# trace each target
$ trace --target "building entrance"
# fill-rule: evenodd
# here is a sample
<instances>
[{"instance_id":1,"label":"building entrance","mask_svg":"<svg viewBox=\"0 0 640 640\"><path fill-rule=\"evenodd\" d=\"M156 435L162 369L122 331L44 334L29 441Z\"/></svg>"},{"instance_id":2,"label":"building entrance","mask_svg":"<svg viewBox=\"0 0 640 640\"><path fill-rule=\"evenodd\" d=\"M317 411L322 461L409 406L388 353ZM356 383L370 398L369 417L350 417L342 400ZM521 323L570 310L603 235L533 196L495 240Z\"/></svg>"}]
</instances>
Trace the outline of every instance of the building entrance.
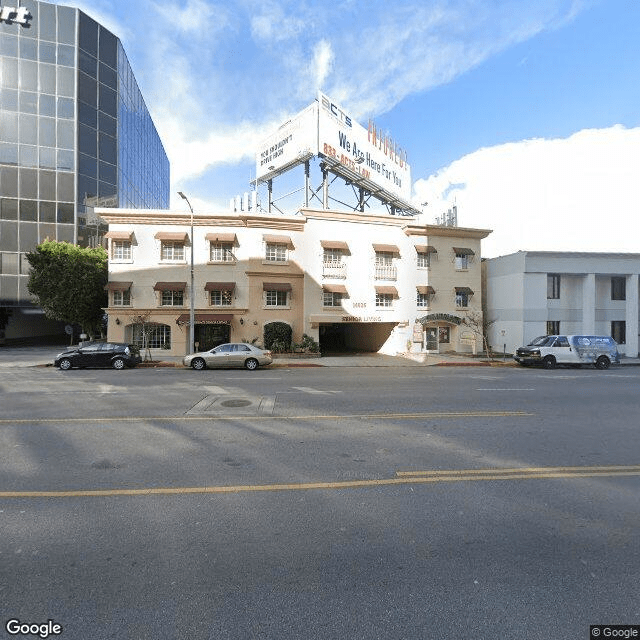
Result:
<instances>
[{"instance_id":1,"label":"building entrance","mask_svg":"<svg viewBox=\"0 0 640 640\"><path fill-rule=\"evenodd\" d=\"M321 354L333 353L366 352L377 353L389 338L397 323L367 323L344 322L340 323L319 323L319 341Z\"/></svg>"},{"instance_id":2,"label":"building entrance","mask_svg":"<svg viewBox=\"0 0 640 640\"><path fill-rule=\"evenodd\" d=\"M194 341L197 345L197 351L204 351L209 350L221 344L230 342L230 337L231 329L230 324L196 324L194 328Z\"/></svg>"}]
</instances>

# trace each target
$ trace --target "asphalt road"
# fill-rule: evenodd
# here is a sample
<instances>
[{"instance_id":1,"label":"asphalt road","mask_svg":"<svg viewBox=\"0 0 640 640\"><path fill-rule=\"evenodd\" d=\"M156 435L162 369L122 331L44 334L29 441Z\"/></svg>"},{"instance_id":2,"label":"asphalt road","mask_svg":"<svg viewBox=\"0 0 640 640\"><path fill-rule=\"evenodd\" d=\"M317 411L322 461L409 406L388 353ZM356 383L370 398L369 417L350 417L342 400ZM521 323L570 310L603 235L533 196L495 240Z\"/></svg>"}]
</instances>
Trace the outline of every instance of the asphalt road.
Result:
<instances>
[{"instance_id":1,"label":"asphalt road","mask_svg":"<svg viewBox=\"0 0 640 640\"><path fill-rule=\"evenodd\" d=\"M386 368L265 369L254 372L163 369L57 371L48 367L0 370L0 635L9 619L62 625L61 638L279 638L589 638L589 624L640 624L640 463L638 367L606 370Z\"/></svg>"}]
</instances>

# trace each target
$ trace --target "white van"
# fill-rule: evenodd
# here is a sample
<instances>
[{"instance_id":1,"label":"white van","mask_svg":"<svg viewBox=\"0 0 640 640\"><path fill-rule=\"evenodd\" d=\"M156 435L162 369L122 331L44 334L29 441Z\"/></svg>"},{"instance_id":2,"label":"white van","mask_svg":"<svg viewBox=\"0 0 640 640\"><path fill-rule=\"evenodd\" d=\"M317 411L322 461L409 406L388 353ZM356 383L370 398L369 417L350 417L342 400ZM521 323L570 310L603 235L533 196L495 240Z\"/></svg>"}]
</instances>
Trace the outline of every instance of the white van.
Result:
<instances>
[{"instance_id":1,"label":"white van","mask_svg":"<svg viewBox=\"0 0 640 640\"><path fill-rule=\"evenodd\" d=\"M577 367L586 364L592 364L599 369L608 369L612 362L619 363L619 356L616 342L610 336L576 335L563 336L551 335L537 337L526 346L517 349L514 359L523 366L535 364L540 364L549 369L555 368L556 364L565 364Z\"/></svg>"}]
</instances>

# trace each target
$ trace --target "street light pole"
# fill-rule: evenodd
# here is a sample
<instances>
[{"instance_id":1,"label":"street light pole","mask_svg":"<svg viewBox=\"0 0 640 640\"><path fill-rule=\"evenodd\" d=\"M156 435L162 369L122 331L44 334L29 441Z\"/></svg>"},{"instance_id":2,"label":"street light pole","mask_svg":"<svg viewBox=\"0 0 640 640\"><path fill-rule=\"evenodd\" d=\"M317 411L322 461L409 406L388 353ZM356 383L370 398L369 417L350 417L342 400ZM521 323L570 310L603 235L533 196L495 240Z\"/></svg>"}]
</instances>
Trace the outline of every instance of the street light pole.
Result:
<instances>
[{"instance_id":1,"label":"street light pole","mask_svg":"<svg viewBox=\"0 0 640 640\"><path fill-rule=\"evenodd\" d=\"M188 353L190 354L194 352L195 333L195 301L194 278L194 232L193 209L188 199L183 192L178 192L179 196L186 201L189 207L191 216L190 221L190 227L191 231L190 238L190 243L191 247L190 254L190 306L189 339L189 348Z\"/></svg>"}]
</instances>

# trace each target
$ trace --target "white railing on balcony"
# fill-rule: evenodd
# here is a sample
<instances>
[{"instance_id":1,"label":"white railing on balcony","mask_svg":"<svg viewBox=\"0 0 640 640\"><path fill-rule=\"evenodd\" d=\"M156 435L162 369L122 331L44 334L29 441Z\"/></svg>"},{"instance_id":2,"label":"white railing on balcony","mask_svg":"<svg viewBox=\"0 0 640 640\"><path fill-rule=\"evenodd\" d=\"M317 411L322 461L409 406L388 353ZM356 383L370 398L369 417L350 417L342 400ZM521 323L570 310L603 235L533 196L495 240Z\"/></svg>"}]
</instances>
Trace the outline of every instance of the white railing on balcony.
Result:
<instances>
[{"instance_id":1,"label":"white railing on balcony","mask_svg":"<svg viewBox=\"0 0 640 640\"><path fill-rule=\"evenodd\" d=\"M323 264L323 277L328 278L346 279L347 276L346 263L339 261L324 261Z\"/></svg>"},{"instance_id":2,"label":"white railing on balcony","mask_svg":"<svg viewBox=\"0 0 640 640\"><path fill-rule=\"evenodd\" d=\"M375 265L375 280L397 280L397 267L388 265Z\"/></svg>"}]
</instances>

